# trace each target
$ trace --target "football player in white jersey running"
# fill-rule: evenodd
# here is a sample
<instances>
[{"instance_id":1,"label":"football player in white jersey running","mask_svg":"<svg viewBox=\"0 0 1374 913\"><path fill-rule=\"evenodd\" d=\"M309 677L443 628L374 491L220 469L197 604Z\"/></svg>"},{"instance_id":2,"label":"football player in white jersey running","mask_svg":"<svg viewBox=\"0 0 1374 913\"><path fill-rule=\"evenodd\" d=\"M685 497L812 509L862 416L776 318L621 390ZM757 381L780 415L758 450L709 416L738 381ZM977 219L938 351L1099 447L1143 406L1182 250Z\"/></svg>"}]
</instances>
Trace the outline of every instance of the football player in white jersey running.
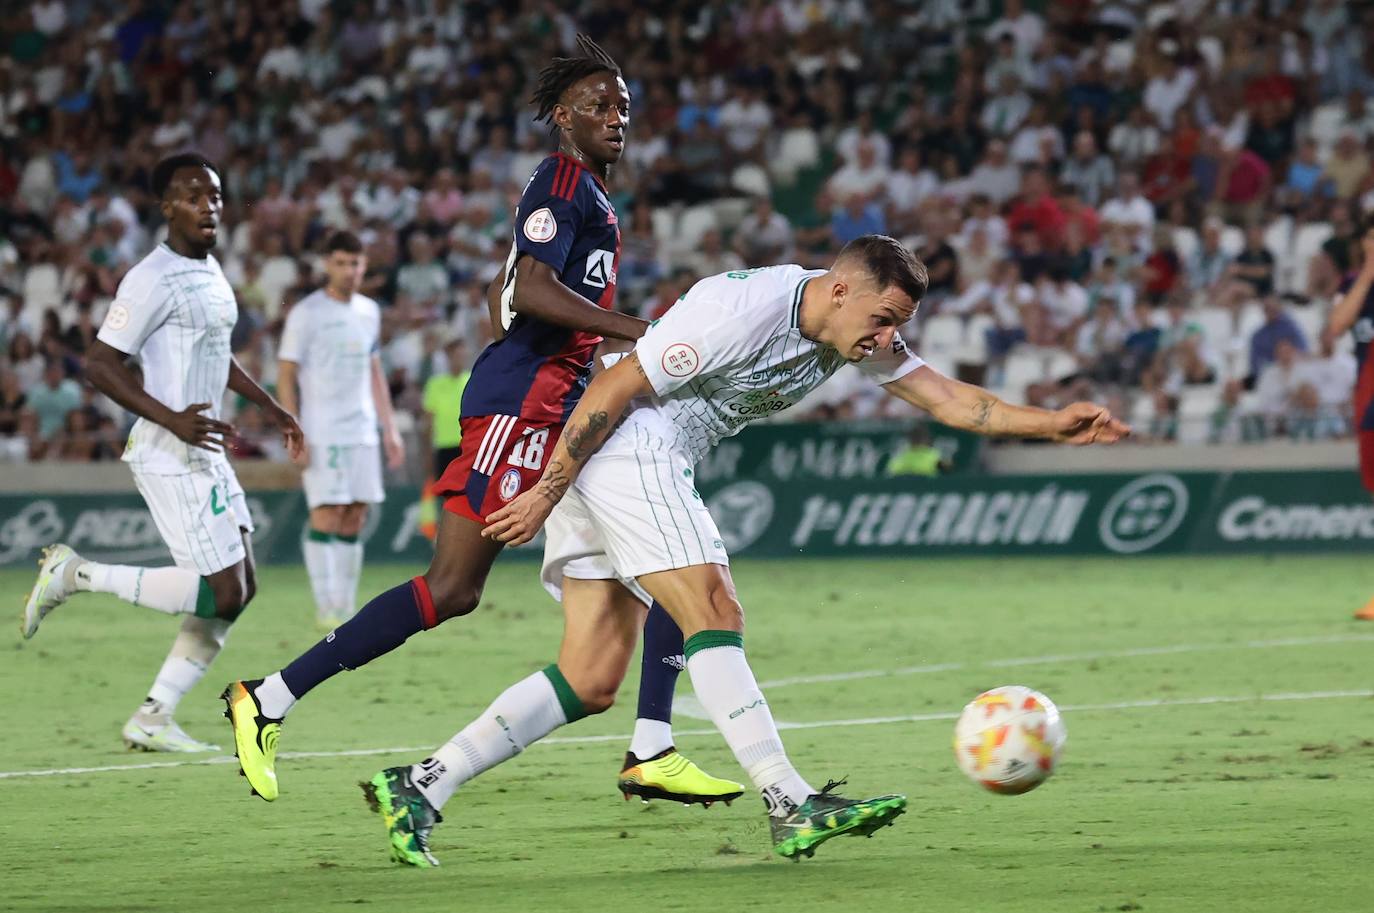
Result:
<instances>
[{"instance_id":1,"label":"football player in white jersey running","mask_svg":"<svg viewBox=\"0 0 1374 913\"><path fill-rule=\"evenodd\" d=\"M723 437L795 403L848 362L890 393L930 413L945 424L989 435L1036 437L1077 444L1115 442L1129 431L1103 407L1080 402L1054 412L1008 404L982 388L944 377L908 351L895 329L912 318L927 285L926 269L913 254L892 238L869 235L848 244L828 271L789 266L729 272L702 280L637 342L633 352L591 382L552 453L539 483L490 516L484 534L511 545L526 542L548 521L544 584L557 596L566 578L602 584L603 602L567 615L558 664L576 695L590 708L608 708L626 671L650 597L662 604L683 631L687 671L700 700L766 802L775 851L786 857L810 856L821 842L840 834L870 834L904 812L907 799L896 794L854 801L835 795L833 782L817 790L793 768L743 650L743 619L721 537L693 485L694 463ZM516 754L564 723L559 700L533 676L508 688L482 715L421 763L381 771L363 789L385 819L395 858L415 858L396 849L426 847L440 809L462 783Z\"/></svg>"},{"instance_id":2,"label":"football player in white jersey running","mask_svg":"<svg viewBox=\"0 0 1374 913\"><path fill-rule=\"evenodd\" d=\"M21 632L32 638L43 618L77 591L110 593L132 604L183 617L180 631L144 702L122 729L126 745L147 750L189 752L218 750L185 734L172 717L180 699L199 681L223 645L230 626L254 596L256 583L251 541L253 525L242 489L224 453L225 439L234 429L220 417L226 387L257 405L282 432L289 453L299 452L304 441L296 419L244 372L231 352L230 335L238 317L235 295L210 251L216 243L222 207L221 184L217 168L202 156L188 152L163 159L153 170L151 184L168 227L167 240L127 272L87 357L86 376L94 387L137 416L123 455L176 566L151 568L102 564L86 560L60 542L45 549L39 576L26 604ZM133 355L141 360L142 380L124 362Z\"/></svg>"},{"instance_id":3,"label":"football player in white jersey running","mask_svg":"<svg viewBox=\"0 0 1374 913\"><path fill-rule=\"evenodd\" d=\"M367 267L362 243L354 234L340 231L331 236L325 248L326 285L301 300L288 313L279 350L278 391L285 409L299 416L309 444L296 462L304 468L302 481L310 515L303 550L321 627L334 628L354 615L364 548L359 539L370 505L384 501L380 444L393 471L404 463L404 447L395 423L391 398L380 358L380 311L376 301L357 293Z\"/></svg>"}]
</instances>

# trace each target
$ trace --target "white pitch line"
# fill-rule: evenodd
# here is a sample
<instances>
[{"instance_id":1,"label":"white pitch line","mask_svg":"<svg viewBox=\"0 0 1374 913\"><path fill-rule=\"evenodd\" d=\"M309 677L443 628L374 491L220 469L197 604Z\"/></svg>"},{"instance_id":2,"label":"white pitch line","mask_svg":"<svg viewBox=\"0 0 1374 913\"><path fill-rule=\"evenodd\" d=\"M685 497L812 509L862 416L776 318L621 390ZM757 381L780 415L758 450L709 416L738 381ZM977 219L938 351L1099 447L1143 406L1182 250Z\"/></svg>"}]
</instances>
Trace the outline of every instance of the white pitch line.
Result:
<instances>
[{"instance_id":1,"label":"white pitch line","mask_svg":"<svg viewBox=\"0 0 1374 913\"><path fill-rule=\"evenodd\" d=\"M1060 706L1064 713L1161 708L1257 702L1281 702L1360 698L1374 698L1374 690L1331 690L1310 692L1280 692L1268 694L1144 700ZM13 771L0 771L0 779L10 779L66 775L74 775L227 764L235 762L232 756L224 755L203 759L120 765ZM958 711L920 714L842 719L778 724L779 729L798 730L955 720L959 715ZM319 758L359 757L400 753L418 753L430 751L431 746L416 746L347 750L283 753L278 757L284 760ZM536 744L544 745L587 744L626 741L626 734L545 738ZM678 736L708 736L717 734L715 729L677 730Z\"/></svg>"},{"instance_id":2,"label":"white pitch line","mask_svg":"<svg viewBox=\"0 0 1374 913\"><path fill-rule=\"evenodd\" d=\"M1332 645L1352 643L1374 642L1374 634L1340 634L1322 636L1243 641L1228 643L1184 644L1114 650L1091 653L1055 654L974 662L958 662L924 665L882 670L871 670L792 677L760 682L760 688L766 690L799 685L828 683L877 678L919 675L978 668L1005 668L1067 662L1077 662L1218 651L1264 649L1286 647Z\"/></svg>"}]
</instances>

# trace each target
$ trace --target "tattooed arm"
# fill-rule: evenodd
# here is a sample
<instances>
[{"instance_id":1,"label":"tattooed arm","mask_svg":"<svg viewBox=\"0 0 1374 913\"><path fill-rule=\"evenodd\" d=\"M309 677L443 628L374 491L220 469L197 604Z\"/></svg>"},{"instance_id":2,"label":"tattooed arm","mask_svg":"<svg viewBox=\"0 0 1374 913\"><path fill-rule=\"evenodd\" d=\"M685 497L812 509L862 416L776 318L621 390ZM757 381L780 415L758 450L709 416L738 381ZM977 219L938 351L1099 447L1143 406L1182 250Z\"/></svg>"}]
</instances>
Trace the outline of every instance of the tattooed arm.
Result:
<instances>
[{"instance_id":1,"label":"tattooed arm","mask_svg":"<svg viewBox=\"0 0 1374 913\"><path fill-rule=\"evenodd\" d=\"M1106 408L1081 401L1055 411L1010 404L983 388L947 377L925 365L883 386L889 393L927 412L942 424L988 436L1042 438L1071 444L1112 443L1129 434L1129 428L1111 416Z\"/></svg>"},{"instance_id":2,"label":"tattooed arm","mask_svg":"<svg viewBox=\"0 0 1374 913\"><path fill-rule=\"evenodd\" d=\"M532 488L489 516L482 535L507 544L519 545L533 538L587 461L605 441L623 416L632 398L653 393L636 354L632 353L595 377L588 386L552 452L540 481Z\"/></svg>"}]
</instances>

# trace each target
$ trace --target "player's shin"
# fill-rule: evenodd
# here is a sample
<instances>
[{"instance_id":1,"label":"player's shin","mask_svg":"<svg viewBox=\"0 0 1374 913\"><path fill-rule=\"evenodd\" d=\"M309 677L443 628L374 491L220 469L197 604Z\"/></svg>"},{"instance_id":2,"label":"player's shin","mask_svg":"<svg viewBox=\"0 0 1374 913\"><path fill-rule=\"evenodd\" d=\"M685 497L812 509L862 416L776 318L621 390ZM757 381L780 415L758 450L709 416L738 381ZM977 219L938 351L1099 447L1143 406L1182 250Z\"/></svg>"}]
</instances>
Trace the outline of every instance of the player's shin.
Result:
<instances>
[{"instance_id":1,"label":"player's shin","mask_svg":"<svg viewBox=\"0 0 1374 913\"><path fill-rule=\"evenodd\" d=\"M375 597L353 618L338 628L280 671L278 675L268 677L255 693L266 716L280 720L296 701L318 685L339 672L358 668L398 647L414 634L435 624L436 617L428 586L423 577L417 577Z\"/></svg>"},{"instance_id":2,"label":"player's shin","mask_svg":"<svg viewBox=\"0 0 1374 913\"><path fill-rule=\"evenodd\" d=\"M169 714L173 712L184 695L198 683L223 647L232 622L216 618L203 618L192 616L184 619L172 647L148 693L147 705L158 712Z\"/></svg>"},{"instance_id":3,"label":"player's shin","mask_svg":"<svg viewBox=\"0 0 1374 913\"><path fill-rule=\"evenodd\" d=\"M340 613L334 599L336 568L333 534L311 528L307 530L302 546L306 568L317 610L317 616L322 620L334 620Z\"/></svg>"},{"instance_id":4,"label":"player's shin","mask_svg":"<svg viewBox=\"0 0 1374 913\"><path fill-rule=\"evenodd\" d=\"M344 620L352 617L357 607L357 593L363 559L363 547L358 535L337 534L331 546L335 571L333 597L333 601L340 618Z\"/></svg>"},{"instance_id":5,"label":"player's shin","mask_svg":"<svg viewBox=\"0 0 1374 913\"><path fill-rule=\"evenodd\" d=\"M682 632L662 606L655 602L648 613L644 626L642 659L637 717L629 752L639 761L651 758L673 746L672 720L672 703L678 676L685 665Z\"/></svg>"},{"instance_id":6,"label":"player's shin","mask_svg":"<svg viewBox=\"0 0 1374 913\"><path fill-rule=\"evenodd\" d=\"M786 755L771 713L745 657L742 634L736 631L704 630L693 635L685 643L686 666L698 698L763 797L771 815L784 817L816 792L795 770Z\"/></svg>"},{"instance_id":7,"label":"player's shin","mask_svg":"<svg viewBox=\"0 0 1374 913\"><path fill-rule=\"evenodd\" d=\"M484 771L509 759L561 726L586 716L586 710L556 664L517 682L499 695L481 715L423 761L411 768L411 779L433 808L439 811L461 785Z\"/></svg>"},{"instance_id":8,"label":"player's shin","mask_svg":"<svg viewBox=\"0 0 1374 913\"><path fill-rule=\"evenodd\" d=\"M76 590L112 594L127 602L170 614L194 614L206 619L215 617L214 597L207 582L193 571L177 567L148 568L83 561L76 569L73 586Z\"/></svg>"}]
</instances>

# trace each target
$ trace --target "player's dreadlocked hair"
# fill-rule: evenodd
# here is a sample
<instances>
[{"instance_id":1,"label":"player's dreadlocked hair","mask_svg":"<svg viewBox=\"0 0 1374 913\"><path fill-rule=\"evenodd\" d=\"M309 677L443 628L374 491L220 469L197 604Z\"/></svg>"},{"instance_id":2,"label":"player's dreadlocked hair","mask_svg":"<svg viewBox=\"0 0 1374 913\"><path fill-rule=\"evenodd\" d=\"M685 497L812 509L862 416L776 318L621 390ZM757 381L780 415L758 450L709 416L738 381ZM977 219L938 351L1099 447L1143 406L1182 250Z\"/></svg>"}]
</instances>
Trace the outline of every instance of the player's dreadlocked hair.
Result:
<instances>
[{"instance_id":1,"label":"player's dreadlocked hair","mask_svg":"<svg viewBox=\"0 0 1374 913\"><path fill-rule=\"evenodd\" d=\"M530 102L537 106L536 122L550 119L554 108L562 95L571 85L588 76L602 72L609 72L618 77L622 75L618 63L586 34L578 34L576 39L579 53L576 57L555 58L541 70Z\"/></svg>"}]
</instances>

